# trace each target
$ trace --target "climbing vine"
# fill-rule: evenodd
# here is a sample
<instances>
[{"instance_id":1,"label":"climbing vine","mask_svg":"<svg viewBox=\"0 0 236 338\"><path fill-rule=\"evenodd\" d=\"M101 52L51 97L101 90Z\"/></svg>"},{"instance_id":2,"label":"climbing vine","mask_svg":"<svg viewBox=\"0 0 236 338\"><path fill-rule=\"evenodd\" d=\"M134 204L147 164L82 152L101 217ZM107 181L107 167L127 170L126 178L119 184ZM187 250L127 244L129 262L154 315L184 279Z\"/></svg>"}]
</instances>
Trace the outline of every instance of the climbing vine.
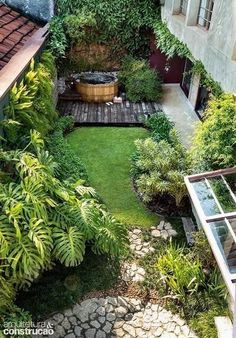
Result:
<instances>
[{"instance_id":1,"label":"climbing vine","mask_svg":"<svg viewBox=\"0 0 236 338\"><path fill-rule=\"evenodd\" d=\"M160 16L159 5L159 0L71 0L57 0L57 10L58 16L53 19L51 26L51 47L56 56L64 53L65 49L62 48L61 41L58 41L62 35L66 37L65 45L69 46L78 40L77 32L79 32L79 42L92 43L106 44L113 47L114 51L114 57L119 54L119 50L126 50L131 54L138 56L144 56L148 50L150 34L149 33L153 24ZM91 34L91 27L95 34ZM88 21L87 16L93 19ZM91 42L91 35L94 39Z\"/></svg>"},{"instance_id":2,"label":"climbing vine","mask_svg":"<svg viewBox=\"0 0 236 338\"><path fill-rule=\"evenodd\" d=\"M187 46L187 45L182 42L172 34L168 28L166 23L159 20L153 26L156 39L156 44L157 48L161 50L161 52L167 55L168 59L172 58L177 55L182 58L187 58L191 61L193 65L189 73L192 75L200 75L201 80L200 81L200 85L206 88L216 97L222 94L222 90L219 83L213 79L209 73L206 70L202 62L194 58Z\"/></svg>"},{"instance_id":3,"label":"climbing vine","mask_svg":"<svg viewBox=\"0 0 236 338\"><path fill-rule=\"evenodd\" d=\"M200 85L210 90L210 91L215 97L219 97L223 92L221 87L219 83L213 79L209 73L206 70L202 62L198 60L193 63L193 66L191 70L191 74L201 75L200 76Z\"/></svg>"},{"instance_id":4,"label":"climbing vine","mask_svg":"<svg viewBox=\"0 0 236 338\"><path fill-rule=\"evenodd\" d=\"M193 57L187 46L187 45L182 42L171 33L168 28L166 23L165 23L160 20L156 21L153 26L155 37L156 35L156 44L157 48L161 50L161 52L165 54L169 59L177 55L178 56L184 58L189 58L191 61Z\"/></svg>"}]
</instances>

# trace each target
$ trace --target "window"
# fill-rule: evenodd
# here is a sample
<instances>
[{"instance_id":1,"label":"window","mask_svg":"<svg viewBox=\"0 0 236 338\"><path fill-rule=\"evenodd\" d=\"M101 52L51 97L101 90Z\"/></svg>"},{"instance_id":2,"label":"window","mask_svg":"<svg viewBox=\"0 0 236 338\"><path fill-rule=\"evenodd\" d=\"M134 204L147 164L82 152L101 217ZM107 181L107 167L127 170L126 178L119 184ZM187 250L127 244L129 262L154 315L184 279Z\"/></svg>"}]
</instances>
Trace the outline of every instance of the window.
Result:
<instances>
[{"instance_id":1,"label":"window","mask_svg":"<svg viewBox=\"0 0 236 338\"><path fill-rule=\"evenodd\" d=\"M201 26L208 30L209 29L212 15L214 3L214 0L201 0L199 10L197 23Z\"/></svg>"},{"instance_id":2,"label":"window","mask_svg":"<svg viewBox=\"0 0 236 338\"><path fill-rule=\"evenodd\" d=\"M215 256L220 269L228 287L231 296L235 295L235 286L231 283L236 281L236 167L233 168L223 169L217 171L207 172L185 177L185 181L191 200L198 225L202 227L206 234L210 245Z\"/></svg>"},{"instance_id":3,"label":"window","mask_svg":"<svg viewBox=\"0 0 236 338\"><path fill-rule=\"evenodd\" d=\"M180 7L180 12L181 14L186 15L188 3L188 0L181 0Z\"/></svg>"}]
</instances>

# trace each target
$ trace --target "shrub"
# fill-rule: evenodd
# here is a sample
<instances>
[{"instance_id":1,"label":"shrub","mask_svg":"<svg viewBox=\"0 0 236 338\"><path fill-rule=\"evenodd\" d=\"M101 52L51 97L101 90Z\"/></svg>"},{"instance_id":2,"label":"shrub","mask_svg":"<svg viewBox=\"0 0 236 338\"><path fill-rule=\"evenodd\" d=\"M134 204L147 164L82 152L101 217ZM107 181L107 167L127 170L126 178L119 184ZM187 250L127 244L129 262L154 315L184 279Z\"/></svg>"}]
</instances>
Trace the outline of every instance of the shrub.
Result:
<instances>
[{"instance_id":1,"label":"shrub","mask_svg":"<svg viewBox=\"0 0 236 338\"><path fill-rule=\"evenodd\" d=\"M218 98L210 100L203 123L199 124L193 139L193 145L191 151L192 169L194 172L199 171L216 169L234 166L236 163L236 136L235 132L236 126L236 104L232 95L228 94L224 94Z\"/></svg>"},{"instance_id":2,"label":"shrub","mask_svg":"<svg viewBox=\"0 0 236 338\"><path fill-rule=\"evenodd\" d=\"M192 247L192 253L193 257L195 257L200 260L204 268L208 270L208 271L214 269L216 266L216 262L214 257L210 246L206 236L203 231L198 231L194 233L194 244Z\"/></svg>"},{"instance_id":3,"label":"shrub","mask_svg":"<svg viewBox=\"0 0 236 338\"><path fill-rule=\"evenodd\" d=\"M146 122L146 126L150 129L152 134L152 138L157 142L162 141L160 140L165 140L170 143L172 143L173 139L172 141L170 134L171 130L174 128L174 124L163 112L159 112L152 115L148 118Z\"/></svg>"},{"instance_id":4,"label":"shrub","mask_svg":"<svg viewBox=\"0 0 236 338\"><path fill-rule=\"evenodd\" d=\"M147 66L147 64L145 60L136 59L131 56L126 56L128 57L124 58L121 69L119 73L119 80L122 85L125 86L130 76L131 76L135 73L138 72Z\"/></svg>"},{"instance_id":5,"label":"shrub","mask_svg":"<svg viewBox=\"0 0 236 338\"><path fill-rule=\"evenodd\" d=\"M171 244L168 247L162 248L156 261L155 267L156 273L152 273L152 284L162 292L162 296L167 300L167 307L174 311L180 312L189 323L190 327L202 338L209 337L217 337L214 322L214 316L218 315L229 315L229 311L227 301L227 295L226 288L219 271L215 269L211 270L206 273L200 261L197 257L192 255L192 249Z\"/></svg>"},{"instance_id":6,"label":"shrub","mask_svg":"<svg viewBox=\"0 0 236 338\"><path fill-rule=\"evenodd\" d=\"M77 181L78 177L84 180L87 181L87 174L84 166L81 160L71 149L64 137L64 133L68 132L72 130L74 125L74 118L67 116L69 117L64 117L59 119L56 124L53 132L48 139L48 147L49 151L53 156L58 165L56 173L58 178L62 180L66 179L69 177L74 177Z\"/></svg>"},{"instance_id":7,"label":"shrub","mask_svg":"<svg viewBox=\"0 0 236 338\"><path fill-rule=\"evenodd\" d=\"M63 21L62 17L56 16L54 16L50 23L49 29L50 35L49 44L49 48L50 50L56 58L63 57L65 54L67 46L68 48L68 43L64 28Z\"/></svg>"},{"instance_id":8,"label":"shrub","mask_svg":"<svg viewBox=\"0 0 236 338\"><path fill-rule=\"evenodd\" d=\"M162 91L161 83L160 78L157 72L151 69L150 68L146 61L134 59L129 57L125 60L120 73L119 78L120 82L124 87L126 91L128 99L134 102L143 101L156 101L160 100Z\"/></svg>"},{"instance_id":9,"label":"shrub","mask_svg":"<svg viewBox=\"0 0 236 338\"><path fill-rule=\"evenodd\" d=\"M166 194L175 197L176 205L179 206L183 197L187 195L186 187L184 181L184 176L186 173L186 154L181 146L181 151L177 150L166 141L161 141L157 144L153 139L149 138L143 141L139 140L135 141L136 149L136 157L133 170L138 174L135 180L139 194L140 194L144 201L149 202L158 195Z\"/></svg>"}]
</instances>

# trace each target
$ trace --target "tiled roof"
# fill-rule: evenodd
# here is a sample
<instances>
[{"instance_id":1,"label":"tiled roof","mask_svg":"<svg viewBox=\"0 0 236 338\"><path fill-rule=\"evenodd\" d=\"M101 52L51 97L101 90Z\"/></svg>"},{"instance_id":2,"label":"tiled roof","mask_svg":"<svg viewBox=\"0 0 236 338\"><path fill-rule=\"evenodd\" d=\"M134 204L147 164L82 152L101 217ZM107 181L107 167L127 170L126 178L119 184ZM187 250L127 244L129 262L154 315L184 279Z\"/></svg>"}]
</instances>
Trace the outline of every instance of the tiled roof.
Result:
<instances>
[{"instance_id":1,"label":"tiled roof","mask_svg":"<svg viewBox=\"0 0 236 338\"><path fill-rule=\"evenodd\" d=\"M4 4L0 4L0 70L7 64L12 57L16 54L29 38L31 36L41 27L29 19L25 17L21 14L13 10Z\"/></svg>"}]
</instances>

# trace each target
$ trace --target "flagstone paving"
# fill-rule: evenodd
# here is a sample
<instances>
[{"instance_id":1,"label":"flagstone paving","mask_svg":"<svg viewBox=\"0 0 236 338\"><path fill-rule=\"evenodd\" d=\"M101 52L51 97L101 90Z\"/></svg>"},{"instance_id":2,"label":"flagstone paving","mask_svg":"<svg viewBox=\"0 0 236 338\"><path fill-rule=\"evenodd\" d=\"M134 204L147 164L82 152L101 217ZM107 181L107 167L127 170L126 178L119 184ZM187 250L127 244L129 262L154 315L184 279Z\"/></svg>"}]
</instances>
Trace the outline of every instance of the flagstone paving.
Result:
<instances>
[{"instance_id":1,"label":"flagstone paving","mask_svg":"<svg viewBox=\"0 0 236 338\"><path fill-rule=\"evenodd\" d=\"M79 304L74 305L74 307L62 313L58 313L48 320L54 327L55 331L51 338L74 338L78 337L85 338L155 338L159 337L166 338L194 338L196 336L179 316L173 314L157 304L151 304L150 302L143 304L141 300L124 297L108 297L104 298L94 298L86 300Z\"/></svg>"},{"instance_id":2,"label":"flagstone paving","mask_svg":"<svg viewBox=\"0 0 236 338\"><path fill-rule=\"evenodd\" d=\"M138 257L142 257L149 253L151 253L155 251L155 250L152 246L151 241L144 241L143 238L141 229L135 228L129 232L130 248L133 253ZM150 235L150 239L154 239L159 238L167 239L176 236L177 234L176 230L173 229L170 223L163 220L159 223L159 225L155 227L151 227Z\"/></svg>"},{"instance_id":3,"label":"flagstone paving","mask_svg":"<svg viewBox=\"0 0 236 338\"><path fill-rule=\"evenodd\" d=\"M185 321L178 316L165 309L161 306L150 302L144 303L139 299L123 297L108 297L104 298L93 298L85 300L69 309L63 312L55 314L45 322L51 324L54 330L54 334L49 337L54 338L160 338L198 338L189 328ZM150 229L150 241L144 241L142 231L136 228L129 232L130 243L130 247L136 259L130 262L123 262L121 273L122 280L126 282L143 282L145 278L146 272L139 264L138 258L142 257L147 254L154 251L152 244L152 239L161 238L167 239L178 234L172 227L171 224L162 220L159 225Z\"/></svg>"}]
</instances>

